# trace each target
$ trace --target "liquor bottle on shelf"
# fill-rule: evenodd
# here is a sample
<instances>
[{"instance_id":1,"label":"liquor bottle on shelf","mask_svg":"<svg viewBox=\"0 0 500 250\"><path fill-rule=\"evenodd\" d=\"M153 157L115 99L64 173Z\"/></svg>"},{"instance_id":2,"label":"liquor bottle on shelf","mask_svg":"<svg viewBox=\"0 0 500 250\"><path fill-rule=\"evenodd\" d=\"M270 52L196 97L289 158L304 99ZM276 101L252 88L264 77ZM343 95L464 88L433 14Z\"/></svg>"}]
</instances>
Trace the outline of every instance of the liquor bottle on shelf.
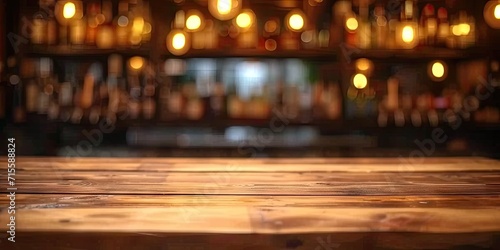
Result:
<instances>
[{"instance_id":1,"label":"liquor bottle on shelf","mask_svg":"<svg viewBox=\"0 0 500 250\"><path fill-rule=\"evenodd\" d=\"M359 17L360 17L358 31L358 47L362 49L369 49L371 46L371 40L372 36L371 31L372 27L370 22L369 19L369 6L365 3L363 1L359 9L360 14Z\"/></svg>"},{"instance_id":2,"label":"liquor bottle on shelf","mask_svg":"<svg viewBox=\"0 0 500 250\"><path fill-rule=\"evenodd\" d=\"M253 93L245 106L245 116L252 119L265 119L268 117L269 113L269 107L268 103L267 96L268 95L264 94L261 88L257 88L252 91Z\"/></svg>"},{"instance_id":3,"label":"liquor bottle on shelf","mask_svg":"<svg viewBox=\"0 0 500 250\"><path fill-rule=\"evenodd\" d=\"M88 119L91 124L97 124L102 116L103 116L103 107L105 103L104 100L106 97L108 93L107 92L107 86L103 81L102 75L97 75L95 81L93 91L92 103L89 109L88 114Z\"/></svg>"},{"instance_id":4,"label":"liquor bottle on shelf","mask_svg":"<svg viewBox=\"0 0 500 250\"><path fill-rule=\"evenodd\" d=\"M381 49L386 47L386 41L388 34L388 22L385 11L384 7L380 6L376 6L374 10L373 29L373 37L372 41L373 43L373 47L376 48Z\"/></svg>"},{"instance_id":5,"label":"liquor bottle on shelf","mask_svg":"<svg viewBox=\"0 0 500 250\"><path fill-rule=\"evenodd\" d=\"M264 24L263 36L264 40L264 48L268 51L272 51L276 50L279 46L278 44L280 36L281 30L280 19L278 18L273 17L268 19L267 19L265 23Z\"/></svg>"},{"instance_id":6,"label":"liquor bottle on shelf","mask_svg":"<svg viewBox=\"0 0 500 250\"><path fill-rule=\"evenodd\" d=\"M327 117L326 116L326 109L324 103L324 98L325 100L324 93L326 92L325 87L325 85L322 80L320 80L313 84L312 97L312 114L314 119L317 120L322 120Z\"/></svg>"},{"instance_id":7,"label":"liquor bottle on shelf","mask_svg":"<svg viewBox=\"0 0 500 250\"><path fill-rule=\"evenodd\" d=\"M442 46L446 45L446 41L449 35L450 27L448 19L448 13L446 9L444 8L439 8L437 13L438 17L438 28L436 36L437 41L436 41L438 46Z\"/></svg>"},{"instance_id":8,"label":"liquor bottle on shelf","mask_svg":"<svg viewBox=\"0 0 500 250\"><path fill-rule=\"evenodd\" d=\"M204 105L201 97L199 92L197 91L197 87L195 83L190 81L182 86L182 92L185 102L185 107L183 111L183 116L190 120L197 120L201 119L204 115L205 110L204 109Z\"/></svg>"},{"instance_id":9,"label":"liquor bottle on shelf","mask_svg":"<svg viewBox=\"0 0 500 250\"><path fill-rule=\"evenodd\" d=\"M420 112L416 109L413 109L410 116L411 122L414 127L418 127L422 126L422 116Z\"/></svg>"},{"instance_id":10,"label":"liquor bottle on shelf","mask_svg":"<svg viewBox=\"0 0 500 250\"><path fill-rule=\"evenodd\" d=\"M20 69L19 76L25 84L24 88L25 92L24 94L25 98L25 105L27 113L35 113L38 109L38 100L40 89L40 77L43 73L43 69L42 62L47 60L39 60L25 59L20 62ZM36 67L37 61L40 67Z\"/></svg>"},{"instance_id":11,"label":"liquor bottle on shelf","mask_svg":"<svg viewBox=\"0 0 500 250\"><path fill-rule=\"evenodd\" d=\"M317 44L319 48L328 48L330 45L330 33L329 28L331 21L331 17L330 15L326 15L320 22L320 25L318 35L318 44Z\"/></svg>"},{"instance_id":12,"label":"liquor bottle on shelf","mask_svg":"<svg viewBox=\"0 0 500 250\"><path fill-rule=\"evenodd\" d=\"M168 102L168 120L176 120L181 118L183 114L185 103L181 90L180 82L179 81L179 77L175 77L174 81L170 89L169 96L167 100Z\"/></svg>"},{"instance_id":13,"label":"liquor bottle on shelf","mask_svg":"<svg viewBox=\"0 0 500 250\"><path fill-rule=\"evenodd\" d=\"M61 83L59 87L59 100L58 100L60 107L60 117L63 122L67 122L71 116L71 108L73 101L74 89L77 81L76 80L74 72L75 72L75 64L71 63L67 64L64 70L64 82Z\"/></svg>"},{"instance_id":14,"label":"liquor bottle on shelf","mask_svg":"<svg viewBox=\"0 0 500 250\"><path fill-rule=\"evenodd\" d=\"M72 45L81 45L85 44L86 36L86 31L87 21L86 17L82 17L81 19L73 20L70 26L70 33L69 35L70 39L69 39Z\"/></svg>"},{"instance_id":15,"label":"liquor bottle on shelf","mask_svg":"<svg viewBox=\"0 0 500 250\"><path fill-rule=\"evenodd\" d=\"M245 112L245 106L243 101L239 95L236 87L233 83L233 85L230 85L228 96L227 105L227 112L229 117L235 119L239 119L244 118Z\"/></svg>"},{"instance_id":16,"label":"liquor bottle on shelf","mask_svg":"<svg viewBox=\"0 0 500 250\"><path fill-rule=\"evenodd\" d=\"M284 112L285 117L290 120L297 120L299 119L300 111L301 106L300 91L297 85L291 84L286 84L284 90L283 96Z\"/></svg>"},{"instance_id":17,"label":"liquor bottle on shelf","mask_svg":"<svg viewBox=\"0 0 500 250\"><path fill-rule=\"evenodd\" d=\"M33 44L40 45L48 43L47 42L47 20L42 16L37 16L33 19L31 27L31 36L30 36L32 45Z\"/></svg>"},{"instance_id":18,"label":"liquor bottle on shelf","mask_svg":"<svg viewBox=\"0 0 500 250\"><path fill-rule=\"evenodd\" d=\"M128 2L120 1L118 6L118 14L115 20L114 19L114 23L116 34L116 45L120 47L124 47L128 46L129 42L129 24L132 20L129 20L129 7Z\"/></svg>"},{"instance_id":19,"label":"liquor bottle on shelf","mask_svg":"<svg viewBox=\"0 0 500 250\"><path fill-rule=\"evenodd\" d=\"M138 119L141 113L141 108L142 110L141 104L142 104L140 100L141 98L141 87L138 75L130 75L126 78L128 79L129 95L130 99L128 103L129 118L132 119Z\"/></svg>"},{"instance_id":20,"label":"liquor bottle on shelf","mask_svg":"<svg viewBox=\"0 0 500 250\"><path fill-rule=\"evenodd\" d=\"M331 84L329 84L327 92L327 98L324 103L326 112L326 117L330 120L337 120L341 118L342 114L342 95L341 93L339 84L335 83Z\"/></svg>"},{"instance_id":21,"label":"liquor bottle on shelf","mask_svg":"<svg viewBox=\"0 0 500 250\"><path fill-rule=\"evenodd\" d=\"M226 115L226 111L225 109L226 105L225 88L222 82L221 81L220 71L217 71L216 76L215 83L211 89L211 94L209 98L209 104L211 115L211 116L216 117L225 117Z\"/></svg>"},{"instance_id":22,"label":"liquor bottle on shelf","mask_svg":"<svg viewBox=\"0 0 500 250\"><path fill-rule=\"evenodd\" d=\"M423 9L420 22L420 29L421 35L420 33L421 42L426 45L433 46L434 46L436 42L436 38L438 27L438 23L435 14L435 9L433 5L431 4L426 4L424 8Z\"/></svg>"},{"instance_id":23,"label":"liquor bottle on shelf","mask_svg":"<svg viewBox=\"0 0 500 250\"><path fill-rule=\"evenodd\" d=\"M23 83L19 74L19 69L17 63L16 57L10 57L7 61L8 70L6 71L9 73L8 78L10 89L9 93L12 93L12 119L14 123L21 123L25 122L26 118L26 113L24 103L24 88Z\"/></svg>"},{"instance_id":24,"label":"liquor bottle on shelf","mask_svg":"<svg viewBox=\"0 0 500 250\"><path fill-rule=\"evenodd\" d=\"M47 44L50 45L56 45L58 42L58 38L57 40L58 34L58 25L56 20L54 16L53 15L49 15L47 19Z\"/></svg>"},{"instance_id":25,"label":"liquor bottle on shelf","mask_svg":"<svg viewBox=\"0 0 500 250\"><path fill-rule=\"evenodd\" d=\"M388 35L386 40L385 43L385 48L392 49L394 49L398 47L396 43L396 35L397 26L398 28L400 22L398 14L395 12L389 12L389 18L387 28L388 32L387 30Z\"/></svg>"},{"instance_id":26,"label":"liquor bottle on shelf","mask_svg":"<svg viewBox=\"0 0 500 250\"><path fill-rule=\"evenodd\" d=\"M145 85L143 89L143 94L142 109L143 117L148 120L154 118L156 113L156 84L155 80L152 75L149 75L145 80Z\"/></svg>"},{"instance_id":27,"label":"liquor bottle on shelf","mask_svg":"<svg viewBox=\"0 0 500 250\"><path fill-rule=\"evenodd\" d=\"M86 30L85 43L87 45L95 45L98 26L101 24L99 23L102 19L98 19L98 15L101 11L101 5L96 2L92 2L87 5L86 17L87 16Z\"/></svg>"},{"instance_id":28,"label":"liquor bottle on shelf","mask_svg":"<svg viewBox=\"0 0 500 250\"><path fill-rule=\"evenodd\" d=\"M387 86L387 110L392 111L396 111L399 107L399 83L398 79L392 77L388 79Z\"/></svg>"},{"instance_id":29,"label":"liquor bottle on shelf","mask_svg":"<svg viewBox=\"0 0 500 250\"><path fill-rule=\"evenodd\" d=\"M37 112L40 114L47 114L51 97L53 90L54 86L51 81L52 81L53 61L49 58L40 58L39 63L39 75L38 79L39 83L38 84L39 88L36 94L38 96L36 106L37 104Z\"/></svg>"},{"instance_id":30,"label":"liquor bottle on shelf","mask_svg":"<svg viewBox=\"0 0 500 250\"><path fill-rule=\"evenodd\" d=\"M51 77L51 81L45 90L44 89L45 93L49 95L49 103L47 111L47 116L48 120L57 120L59 116L60 110L60 106L58 102L59 97L58 94L59 80L57 75L55 75Z\"/></svg>"},{"instance_id":31,"label":"liquor bottle on shelf","mask_svg":"<svg viewBox=\"0 0 500 250\"><path fill-rule=\"evenodd\" d=\"M53 93L53 86L49 77L39 78L40 82L40 85L39 83L40 88L38 93L38 97L37 110L38 114L47 114L49 107L51 96Z\"/></svg>"},{"instance_id":32,"label":"liquor bottle on shelf","mask_svg":"<svg viewBox=\"0 0 500 250\"><path fill-rule=\"evenodd\" d=\"M101 6L101 13L97 14L95 19L98 25L96 29L95 42L98 48L106 49L110 49L114 47L115 43L115 32L114 28L112 24L113 13L112 2L110 1L101 1L102 5Z\"/></svg>"}]
</instances>

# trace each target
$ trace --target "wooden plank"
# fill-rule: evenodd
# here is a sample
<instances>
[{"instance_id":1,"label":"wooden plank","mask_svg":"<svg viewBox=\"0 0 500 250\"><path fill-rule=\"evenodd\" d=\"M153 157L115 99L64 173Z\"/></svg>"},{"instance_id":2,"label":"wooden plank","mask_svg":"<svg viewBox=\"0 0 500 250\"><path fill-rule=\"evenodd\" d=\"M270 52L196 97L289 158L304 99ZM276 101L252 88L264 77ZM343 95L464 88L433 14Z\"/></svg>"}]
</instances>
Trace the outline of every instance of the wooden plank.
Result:
<instances>
[{"instance_id":1,"label":"wooden plank","mask_svg":"<svg viewBox=\"0 0 500 250\"><path fill-rule=\"evenodd\" d=\"M447 233L476 232L491 232L500 231L500 210L496 209L390 208L339 208L283 207L275 209L246 206L234 206L229 209L224 207L201 207L197 213L185 214L181 213L191 207L164 207L128 208L37 209L17 209L16 214L16 232L30 231L103 232L153 232L176 233L251 233L274 234L302 233L341 232L424 232ZM8 214L5 208L0 214L0 229L6 231Z\"/></svg>"},{"instance_id":2,"label":"wooden plank","mask_svg":"<svg viewBox=\"0 0 500 250\"><path fill-rule=\"evenodd\" d=\"M329 196L250 196L224 195L113 195L109 194L101 195L46 194L17 194L16 199L19 208L26 209L61 208L103 208L132 207L136 208L151 207L181 207L185 206L198 207L208 206L225 207L240 206L273 207L313 207L336 208L449 208L467 209L492 208L500 208L500 195L462 195L440 196ZM5 195L0 197L0 204L8 204L9 198Z\"/></svg>"},{"instance_id":3,"label":"wooden plank","mask_svg":"<svg viewBox=\"0 0 500 250\"><path fill-rule=\"evenodd\" d=\"M301 173L276 173L272 174L258 173L235 173L230 175L221 173L175 172L164 174L149 172L136 173L132 172L102 172L96 171L48 172L18 171L16 175L16 185L19 193L45 193L114 194L194 194L281 195L418 195L449 194L500 194L500 173L456 173L452 175L448 173Z\"/></svg>"},{"instance_id":4,"label":"wooden plank","mask_svg":"<svg viewBox=\"0 0 500 250\"><path fill-rule=\"evenodd\" d=\"M480 157L428 157L412 159L404 156L397 158L392 157L370 158L323 158L319 157L311 158L216 158L167 158L149 157L145 158L115 157L46 157L24 156L17 159L17 161L28 163L29 162L37 163L44 162L57 162L100 163L128 163L132 162L141 163L202 163L221 164L234 163L243 164L247 163L254 164L281 164L285 163L290 164L375 164L398 164L410 161L421 164L444 163L491 163L498 162L497 160ZM0 159L5 159L5 157L0 157Z\"/></svg>"},{"instance_id":5,"label":"wooden plank","mask_svg":"<svg viewBox=\"0 0 500 250\"><path fill-rule=\"evenodd\" d=\"M16 167L21 170L31 171L47 169L56 171L69 170L95 170L118 171L145 171L168 172L285 172L404 172L442 172L446 171L450 172L485 171L500 171L500 161L486 159L468 160L464 160L460 161L459 159L449 160L429 159L430 162L419 163L405 162L399 162L388 160L386 161L373 159L372 163L370 159L353 160L349 163L340 161L321 163L311 159L312 162L290 159L277 161L271 160L266 161L262 160L250 160L246 159L236 160L227 160L219 162L215 160L186 160L185 162L168 159L143 159L117 160L113 158L103 158L99 160L67 159L61 158L58 160L51 158L45 159L41 158L36 160L25 160L28 158L21 158L17 160ZM6 168L6 166L0 166L0 168Z\"/></svg>"}]
</instances>

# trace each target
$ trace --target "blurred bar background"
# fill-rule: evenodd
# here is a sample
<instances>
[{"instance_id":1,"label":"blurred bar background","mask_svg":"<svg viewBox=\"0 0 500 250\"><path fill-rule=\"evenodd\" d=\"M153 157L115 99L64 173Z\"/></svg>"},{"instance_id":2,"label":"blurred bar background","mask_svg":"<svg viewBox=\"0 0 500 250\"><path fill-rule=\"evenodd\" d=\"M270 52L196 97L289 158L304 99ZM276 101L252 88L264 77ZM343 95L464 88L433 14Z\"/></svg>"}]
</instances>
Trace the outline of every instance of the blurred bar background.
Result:
<instances>
[{"instance_id":1,"label":"blurred bar background","mask_svg":"<svg viewBox=\"0 0 500 250\"><path fill-rule=\"evenodd\" d=\"M178 0L32 0L4 1L0 3L0 76L0 126L3 137L15 137L19 155L150 157L382 157L475 156L500 157L499 41L500 37L500 1L418 0L356 0L352 1L314 0L200 0L196 1Z\"/></svg>"}]
</instances>

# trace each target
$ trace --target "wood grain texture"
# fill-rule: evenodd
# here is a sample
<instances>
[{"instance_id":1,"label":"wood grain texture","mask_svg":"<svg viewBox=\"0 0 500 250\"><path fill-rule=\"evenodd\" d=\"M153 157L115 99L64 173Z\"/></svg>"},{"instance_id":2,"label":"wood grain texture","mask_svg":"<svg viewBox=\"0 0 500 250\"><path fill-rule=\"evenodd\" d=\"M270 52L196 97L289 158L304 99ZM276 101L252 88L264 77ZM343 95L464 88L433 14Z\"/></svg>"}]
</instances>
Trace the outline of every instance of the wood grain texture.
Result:
<instances>
[{"instance_id":1,"label":"wood grain texture","mask_svg":"<svg viewBox=\"0 0 500 250\"><path fill-rule=\"evenodd\" d=\"M108 194L104 195L47 194L19 194L15 197L20 209L69 208L87 208L98 207L102 208L131 207L141 208L146 207L200 207L207 206L214 207L251 206L262 207L314 207L337 208L348 208L352 207L363 208L456 208L464 209L495 208L500 207L500 195L476 195L422 196L297 196L262 196L214 195L115 195ZM0 195L0 204L8 204L8 197Z\"/></svg>"},{"instance_id":2,"label":"wood grain texture","mask_svg":"<svg viewBox=\"0 0 500 250\"><path fill-rule=\"evenodd\" d=\"M395 158L308 158L286 159L258 159L192 158L52 158L24 157L17 160L19 169L25 170L50 169L56 171L62 171L66 170L73 171L79 170L128 171L179 172L302 172L422 172L444 172L479 171L500 171L500 162L484 158L425 158L413 160L407 157ZM102 168L104 163L106 167Z\"/></svg>"},{"instance_id":3,"label":"wood grain texture","mask_svg":"<svg viewBox=\"0 0 500 250\"><path fill-rule=\"evenodd\" d=\"M146 232L183 233L256 233L271 234L337 232L410 232L454 233L475 232L485 232L500 231L500 209L452 209L436 208L432 209L422 208L333 208L291 207L269 208L248 206L216 207L207 206L195 208L186 207L150 207L138 209L134 208L95 208L75 209L71 208L31 209L21 209L16 212L17 231L81 231L104 232ZM0 223L6 226L8 216L7 212L2 210Z\"/></svg>"},{"instance_id":4,"label":"wood grain texture","mask_svg":"<svg viewBox=\"0 0 500 250\"><path fill-rule=\"evenodd\" d=\"M254 234L284 235L288 234L409 232L424 233L483 233L500 232L500 163L495 160L480 158L429 158L418 164L402 164L400 160L392 158L326 159L215 159L105 158L58 158L20 157L16 162L17 209L16 214L17 232L24 233L59 232L144 233L175 234L179 233ZM0 230L6 229L8 214L3 207L0 211ZM6 179L6 166L1 165L0 178ZM7 195L1 195L0 201L3 205L9 202ZM0 192L5 193L6 188L2 185Z\"/></svg>"}]
</instances>

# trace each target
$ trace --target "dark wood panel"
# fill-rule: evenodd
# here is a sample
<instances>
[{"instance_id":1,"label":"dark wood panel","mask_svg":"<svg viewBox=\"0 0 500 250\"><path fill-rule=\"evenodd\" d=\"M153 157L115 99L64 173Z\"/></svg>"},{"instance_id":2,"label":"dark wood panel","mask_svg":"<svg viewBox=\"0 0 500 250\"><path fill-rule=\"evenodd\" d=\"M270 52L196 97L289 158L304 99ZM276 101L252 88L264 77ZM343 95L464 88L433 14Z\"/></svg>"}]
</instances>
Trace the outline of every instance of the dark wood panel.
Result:
<instances>
[{"instance_id":1,"label":"dark wood panel","mask_svg":"<svg viewBox=\"0 0 500 250\"><path fill-rule=\"evenodd\" d=\"M109 249L136 249L167 250L281 250L289 249L304 250L311 250L394 249L495 249L500 248L500 235L493 233L447 234L384 233L328 233L306 234L270 235L212 234L170 234L148 233L70 233L66 232L44 233L30 233L20 233L18 240L14 245L4 241L0 241L0 247L7 249L20 250L32 249L43 250Z\"/></svg>"}]
</instances>

